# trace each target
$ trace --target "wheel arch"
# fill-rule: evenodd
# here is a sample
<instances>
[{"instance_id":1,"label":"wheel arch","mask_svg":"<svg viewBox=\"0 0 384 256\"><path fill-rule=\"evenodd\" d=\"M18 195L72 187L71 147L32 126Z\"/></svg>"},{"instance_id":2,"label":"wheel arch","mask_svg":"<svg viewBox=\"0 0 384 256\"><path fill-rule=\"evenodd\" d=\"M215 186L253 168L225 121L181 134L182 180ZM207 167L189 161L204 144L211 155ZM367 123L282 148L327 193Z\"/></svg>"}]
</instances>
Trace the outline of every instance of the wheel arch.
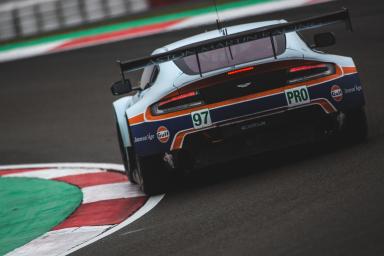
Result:
<instances>
[{"instance_id":1,"label":"wheel arch","mask_svg":"<svg viewBox=\"0 0 384 256\"><path fill-rule=\"evenodd\" d=\"M121 134L122 140L124 147L132 147L132 142L130 138L130 133L127 120L126 117L126 111L132 103L132 96L127 96L113 102L113 105L116 121Z\"/></svg>"}]
</instances>

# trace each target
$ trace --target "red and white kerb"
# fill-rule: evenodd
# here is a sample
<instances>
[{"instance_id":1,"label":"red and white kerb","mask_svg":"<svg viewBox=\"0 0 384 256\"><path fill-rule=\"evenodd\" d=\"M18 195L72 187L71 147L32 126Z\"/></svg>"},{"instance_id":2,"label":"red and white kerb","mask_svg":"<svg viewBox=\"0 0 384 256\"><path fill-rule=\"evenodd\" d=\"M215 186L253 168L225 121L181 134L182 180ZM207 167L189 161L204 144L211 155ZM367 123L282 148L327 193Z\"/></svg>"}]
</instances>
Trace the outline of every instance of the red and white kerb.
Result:
<instances>
[{"instance_id":1,"label":"red and white kerb","mask_svg":"<svg viewBox=\"0 0 384 256\"><path fill-rule=\"evenodd\" d=\"M77 186L83 194L83 199L81 205L65 220L43 235L37 238L7 254L7 256L20 255L50 255L54 256L67 255L79 249L113 233L139 218L154 207L161 199L164 195L153 197L148 197L140 191L139 187L129 181L124 173L124 167L120 165L110 164L99 164L85 163L83 164L55 164L8 166L0 166L0 177L15 177L49 179L63 182Z\"/></svg>"}]
</instances>

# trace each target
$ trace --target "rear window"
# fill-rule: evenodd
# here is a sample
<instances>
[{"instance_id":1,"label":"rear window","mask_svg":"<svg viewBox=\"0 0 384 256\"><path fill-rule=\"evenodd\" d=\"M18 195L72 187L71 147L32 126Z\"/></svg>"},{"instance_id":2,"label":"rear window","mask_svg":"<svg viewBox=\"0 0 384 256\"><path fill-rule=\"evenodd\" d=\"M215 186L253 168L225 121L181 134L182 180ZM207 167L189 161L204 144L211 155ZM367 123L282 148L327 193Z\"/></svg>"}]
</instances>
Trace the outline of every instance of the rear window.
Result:
<instances>
[{"instance_id":1,"label":"rear window","mask_svg":"<svg viewBox=\"0 0 384 256\"><path fill-rule=\"evenodd\" d=\"M228 47L214 50L198 54L201 66L202 73L204 73L220 69L231 66L250 62L267 58L274 57L273 50L270 37L231 46L231 51ZM175 63L185 74L192 75L199 74L199 69L196 56L192 55L175 61ZM285 51L286 43L285 35L278 35L273 38L277 55L281 54ZM231 57L231 52L232 52L233 60Z\"/></svg>"}]
</instances>

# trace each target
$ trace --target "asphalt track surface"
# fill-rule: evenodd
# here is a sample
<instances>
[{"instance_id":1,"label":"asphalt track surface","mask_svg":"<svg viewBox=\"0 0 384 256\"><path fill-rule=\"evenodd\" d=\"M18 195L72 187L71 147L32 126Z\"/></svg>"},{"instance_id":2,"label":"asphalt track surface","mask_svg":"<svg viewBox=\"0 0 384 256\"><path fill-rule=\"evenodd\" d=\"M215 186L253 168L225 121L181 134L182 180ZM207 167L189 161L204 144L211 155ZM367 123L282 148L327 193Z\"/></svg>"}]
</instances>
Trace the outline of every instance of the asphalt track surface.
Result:
<instances>
[{"instance_id":1,"label":"asphalt track surface","mask_svg":"<svg viewBox=\"0 0 384 256\"><path fill-rule=\"evenodd\" d=\"M179 180L158 206L144 217L116 233L79 251L74 255L294 255L384 255L384 106L384 88L382 83L384 28L384 1L346 0L291 10L235 22L283 18L294 19L339 9L342 5L351 9L355 31L351 33L337 27L338 45L328 50L333 53L353 56L358 66L365 90L370 131L369 139L362 144L345 146L324 143L283 150L233 162L199 171ZM155 48L184 37L200 32L200 29L176 32L13 62L0 65L0 164L15 164L37 162L120 162L111 105L113 98L109 93L109 85L118 78L118 70L114 63L115 58L128 58L146 55Z\"/></svg>"}]
</instances>

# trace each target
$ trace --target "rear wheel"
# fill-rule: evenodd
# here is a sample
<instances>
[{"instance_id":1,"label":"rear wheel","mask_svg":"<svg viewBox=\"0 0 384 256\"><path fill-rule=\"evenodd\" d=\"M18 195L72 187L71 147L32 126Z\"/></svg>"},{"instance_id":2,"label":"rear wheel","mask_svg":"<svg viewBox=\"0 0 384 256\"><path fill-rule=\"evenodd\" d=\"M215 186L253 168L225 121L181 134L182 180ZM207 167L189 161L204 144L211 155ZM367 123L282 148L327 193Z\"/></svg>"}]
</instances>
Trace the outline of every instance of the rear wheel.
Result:
<instances>
[{"instance_id":1,"label":"rear wheel","mask_svg":"<svg viewBox=\"0 0 384 256\"><path fill-rule=\"evenodd\" d=\"M168 170L165 165L165 163L160 156L156 155L157 156L150 156L144 157L136 156L136 166L134 174L136 181L139 185L141 189L145 194L150 195L154 195L164 193L169 183L170 174Z\"/></svg>"},{"instance_id":2,"label":"rear wheel","mask_svg":"<svg viewBox=\"0 0 384 256\"><path fill-rule=\"evenodd\" d=\"M345 112L345 117L344 124L342 128L342 137L348 141L353 142L358 142L362 141L367 138L368 132L368 128L367 119L365 111L363 107L358 109L352 110Z\"/></svg>"}]
</instances>

